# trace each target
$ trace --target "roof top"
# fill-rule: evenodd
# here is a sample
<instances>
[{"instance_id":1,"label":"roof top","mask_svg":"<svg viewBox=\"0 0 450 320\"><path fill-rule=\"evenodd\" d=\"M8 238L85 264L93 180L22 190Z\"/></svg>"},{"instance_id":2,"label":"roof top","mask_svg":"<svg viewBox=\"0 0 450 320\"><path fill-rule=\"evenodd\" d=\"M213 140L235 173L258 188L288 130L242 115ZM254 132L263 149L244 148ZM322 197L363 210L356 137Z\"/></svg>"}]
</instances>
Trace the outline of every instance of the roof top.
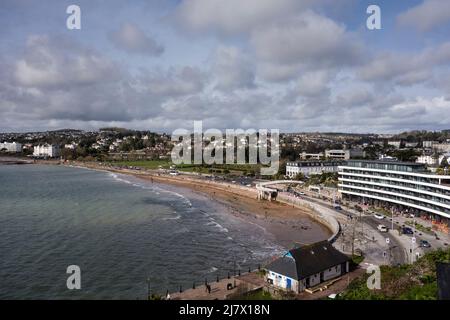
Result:
<instances>
[{"instance_id":1,"label":"roof top","mask_svg":"<svg viewBox=\"0 0 450 320\"><path fill-rule=\"evenodd\" d=\"M282 257L272 262L266 267L267 269L294 279L300 280L323 271L332 267L346 262L350 260L350 258L333 247L327 240L320 242L290 250Z\"/></svg>"}]
</instances>

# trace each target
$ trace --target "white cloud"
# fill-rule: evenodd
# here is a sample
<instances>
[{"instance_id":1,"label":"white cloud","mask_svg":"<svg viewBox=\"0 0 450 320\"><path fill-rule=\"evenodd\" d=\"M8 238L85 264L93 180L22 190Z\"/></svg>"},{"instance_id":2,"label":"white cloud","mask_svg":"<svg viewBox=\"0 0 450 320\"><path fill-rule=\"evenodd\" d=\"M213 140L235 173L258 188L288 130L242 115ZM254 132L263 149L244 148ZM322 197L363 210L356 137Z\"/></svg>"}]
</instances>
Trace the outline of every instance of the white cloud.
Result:
<instances>
[{"instance_id":1,"label":"white cloud","mask_svg":"<svg viewBox=\"0 0 450 320\"><path fill-rule=\"evenodd\" d=\"M293 11L301 6L306 1L290 0L225 0L184 0L177 8L174 17L177 22L183 29L187 29L196 32L207 32L214 31L226 35L244 33L255 27L268 22L274 19L288 15Z\"/></svg>"},{"instance_id":2,"label":"white cloud","mask_svg":"<svg viewBox=\"0 0 450 320\"><path fill-rule=\"evenodd\" d=\"M31 87L47 87L69 85L86 85L95 83L98 81L111 81L117 79L119 73L118 69L112 61L90 50L80 48L62 39L50 38L47 36L30 36L27 41L25 51L25 55L17 61L13 72L15 80L21 85ZM64 53L61 49L66 47Z\"/></svg>"},{"instance_id":3,"label":"white cloud","mask_svg":"<svg viewBox=\"0 0 450 320\"><path fill-rule=\"evenodd\" d=\"M344 26L337 23L332 20L311 11L307 11L295 17L260 27L251 34L251 42L254 47L260 65L259 69L264 77L270 80L285 80L297 76L300 70L304 69L343 68L358 63L361 59L362 47L355 37L347 32Z\"/></svg>"},{"instance_id":4,"label":"white cloud","mask_svg":"<svg viewBox=\"0 0 450 320\"><path fill-rule=\"evenodd\" d=\"M206 81L205 74L200 69L191 67L173 67L164 71L160 69L151 71L143 75L140 80L142 85L147 88L148 92L153 95L167 97L174 97L198 93L202 91Z\"/></svg>"},{"instance_id":5,"label":"white cloud","mask_svg":"<svg viewBox=\"0 0 450 320\"><path fill-rule=\"evenodd\" d=\"M43 129L63 127L95 128L110 125L169 131L180 126L192 126L187 121L202 119L208 127L277 127L283 130L399 131L408 128L438 129L448 127L450 88L450 43L439 43L440 38L430 37L429 45L414 52L401 51L402 46L390 47L392 36L380 46L376 43L371 44L372 56L364 48L363 41L343 21L347 19L327 6L341 6L342 1L324 0L228 0L186 0L173 7L175 13L171 16L185 32L163 32L167 54L161 59L145 59L162 54L164 47L147 32L162 26L157 19L148 19L143 13L138 19L136 12L144 7L132 7L125 16L119 11L115 21L132 21L109 35L116 46L125 52L96 50L110 25L110 21L100 21L98 30L83 40L83 45L77 44L76 37L34 36L22 48L21 33L15 33L0 45L0 114L4 128L19 129L35 126ZM135 54L146 55L137 60ZM18 47L9 48L9 42Z\"/></svg>"},{"instance_id":6,"label":"white cloud","mask_svg":"<svg viewBox=\"0 0 450 320\"><path fill-rule=\"evenodd\" d=\"M140 54L152 56L159 56L164 52L164 47L156 42L153 38L149 36L139 27L131 23L124 23L120 28L120 29L110 34L110 38L114 45L118 48L124 50L129 53L134 54Z\"/></svg>"},{"instance_id":7,"label":"white cloud","mask_svg":"<svg viewBox=\"0 0 450 320\"><path fill-rule=\"evenodd\" d=\"M450 100L442 97L434 97L430 98L422 97L418 97L392 106L391 111L395 114L397 114L403 118L420 123L421 121L434 123L437 125L441 124L447 126L450 122Z\"/></svg>"},{"instance_id":8,"label":"white cloud","mask_svg":"<svg viewBox=\"0 0 450 320\"><path fill-rule=\"evenodd\" d=\"M302 74L298 81L298 85L299 93L306 96L318 96L322 95L326 96L330 92L330 88L328 85L330 81L332 76L330 72L323 70L319 71L307 72Z\"/></svg>"},{"instance_id":9,"label":"white cloud","mask_svg":"<svg viewBox=\"0 0 450 320\"><path fill-rule=\"evenodd\" d=\"M254 68L251 59L241 52L240 48L229 46L219 46L216 51L212 68L212 73L217 82L216 88L223 90L251 88L255 86L255 81Z\"/></svg>"},{"instance_id":10,"label":"white cloud","mask_svg":"<svg viewBox=\"0 0 450 320\"><path fill-rule=\"evenodd\" d=\"M415 28L422 32L429 31L437 27L450 21L450 7L447 1L441 0L424 0L422 3L416 6L409 9L405 12L400 14L397 18L398 23L401 25Z\"/></svg>"},{"instance_id":11,"label":"white cloud","mask_svg":"<svg viewBox=\"0 0 450 320\"><path fill-rule=\"evenodd\" d=\"M394 81L395 84L407 86L427 81L432 79L434 69L438 67L450 64L450 42L446 42L435 47L425 49L417 53L409 53L387 52L376 55L370 62L357 70L359 77L366 81L378 81L385 82Z\"/></svg>"}]
</instances>

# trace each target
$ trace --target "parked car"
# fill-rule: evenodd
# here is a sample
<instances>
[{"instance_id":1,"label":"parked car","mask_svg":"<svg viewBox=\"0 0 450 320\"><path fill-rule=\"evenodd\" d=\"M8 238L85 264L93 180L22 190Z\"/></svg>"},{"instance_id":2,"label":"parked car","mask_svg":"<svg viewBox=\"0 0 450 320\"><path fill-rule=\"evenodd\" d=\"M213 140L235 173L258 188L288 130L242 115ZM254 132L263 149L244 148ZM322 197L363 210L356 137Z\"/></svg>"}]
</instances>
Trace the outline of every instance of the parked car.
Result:
<instances>
[{"instance_id":1,"label":"parked car","mask_svg":"<svg viewBox=\"0 0 450 320\"><path fill-rule=\"evenodd\" d=\"M375 213L374 216L375 218L381 220L385 218L385 216L381 214L377 213Z\"/></svg>"},{"instance_id":2,"label":"parked car","mask_svg":"<svg viewBox=\"0 0 450 320\"><path fill-rule=\"evenodd\" d=\"M331 299L335 299L337 296L337 294L333 293L327 296L329 297L327 298Z\"/></svg>"},{"instance_id":3,"label":"parked car","mask_svg":"<svg viewBox=\"0 0 450 320\"><path fill-rule=\"evenodd\" d=\"M386 226L381 224L377 226L377 229L381 232L388 232L388 230Z\"/></svg>"},{"instance_id":4,"label":"parked car","mask_svg":"<svg viewBox=\"0 0 450 320\"><path fill-rule=\"evenodd\" d=\"M402 229L402 233L405 234L410 234L410 235L414 234L413 230L411 228L407 227L403 227Z\"/></svg>"},{"instance_id":5,"label":"parked car","mask_svg":"<svg viewBox=\"0 0 450 320\"><path fill-rule=\"evenodd\" d=\"M342 210L342 207L339 205L334 205L334 209L340 211L338 210Z\"/></svg>"},{"instance_id":6,"label":"parked car","mask_svg":"<svg viewBox=\"0 0 450 320\"><path fill-rule=\"evenodd\" d=\"M420 243L420 247L429 248L431 247L431 244L426 240L421 240Z\"/></svg>"}]
</instances>

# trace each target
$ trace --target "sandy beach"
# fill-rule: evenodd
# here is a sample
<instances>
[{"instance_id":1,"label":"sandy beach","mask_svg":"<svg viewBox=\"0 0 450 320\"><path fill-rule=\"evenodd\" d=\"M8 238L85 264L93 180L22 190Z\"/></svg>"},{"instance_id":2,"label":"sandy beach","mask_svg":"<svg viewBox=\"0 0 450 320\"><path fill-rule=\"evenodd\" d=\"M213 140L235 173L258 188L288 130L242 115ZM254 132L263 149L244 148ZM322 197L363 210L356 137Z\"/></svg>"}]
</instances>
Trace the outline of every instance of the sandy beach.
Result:
<instances>
[{"instance_id":1,"label":"sandy beach","mask_svg":"<svg viewBox=\"0 0 450 320\"><path fill-rule=\"evenodd\" d=\"M176 176L161 173L157 171L146 170L146 171L115 168L89 163L71 163L74 165L94 169L126 174L157 183L173 185L179 187L187 188L191 191L203 194L210 198L212 201L216 201L228 207L230 213L245 220L259 225L274 236L276 242L286 248L290 248L327 239L332 233L327 227L312 219L310 215L312 210L308 208L299 208L275 201L271 202L263 200L257 200L257 194L255 189L240 186L227 183L211 181L197 178L193 175L185 175L181 174Z\"/></svg>"}]
</instances>

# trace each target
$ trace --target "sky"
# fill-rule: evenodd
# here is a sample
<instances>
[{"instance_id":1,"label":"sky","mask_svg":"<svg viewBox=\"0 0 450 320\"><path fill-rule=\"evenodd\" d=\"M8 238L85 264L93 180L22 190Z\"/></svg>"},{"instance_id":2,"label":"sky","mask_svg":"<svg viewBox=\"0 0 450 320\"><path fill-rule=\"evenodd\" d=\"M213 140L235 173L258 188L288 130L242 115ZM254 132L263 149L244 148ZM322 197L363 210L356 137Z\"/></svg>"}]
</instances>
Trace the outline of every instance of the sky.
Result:
<instances>
[{"instance_id":1,"label":"sky","mask_svg":"<svg viewBox=\"0 0 450 320\"><path fill-rule=\"evenodd\" d=\"M17 132L51 130L66 128L90 130L111 126L168 133L178 128L193 129L193 121L203 120L203 128L234 129L278 129L283 132L307 132L314 131L368 133L394 133L409 130L450 130L450 7L447 0L371 0L146 0L70 0L2 0L0 4L0 132ZM366 26L367 6L377 4L381 11L381 30L369 30ZM68 6L74 4L81 8L81 30L69 30L66 25Z\"/></svg>"}]
</instances>

